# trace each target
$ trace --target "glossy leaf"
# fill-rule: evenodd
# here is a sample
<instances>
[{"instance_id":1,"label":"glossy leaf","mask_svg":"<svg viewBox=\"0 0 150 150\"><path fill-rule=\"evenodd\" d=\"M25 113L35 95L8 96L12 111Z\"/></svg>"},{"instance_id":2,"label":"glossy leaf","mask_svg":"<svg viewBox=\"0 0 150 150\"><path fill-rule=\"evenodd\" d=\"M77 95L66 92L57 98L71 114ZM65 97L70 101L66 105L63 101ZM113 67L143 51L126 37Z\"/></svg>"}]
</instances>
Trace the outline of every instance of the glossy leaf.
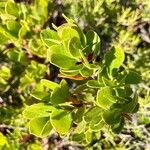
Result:
<instances>
[{"instance_id":1,"label":"glossy leaf","mask_svg":"<svg viewBox=\"0 0 150 150\"><path fill-rule=\"evenodd\" d=\"M19 12L19 6L15 3L12 1L8 1L6 5L5 9L8 14L13 15L16 17L19 17L20 10Z\"/></svg>"},{"instance_id":2,"label":"glossy leaf","mask_svg":"<svg viewBox=\"0 0 150 150\"><path fill-rule=\"evenodd\" d=\"M104 88L103 88L100 90L98 90L96 100L97 105L102 108L105 109L109 109L111 105L117 101L116 97L115 96L115 92L112 88L106 87Z\"/></svg>"},{"instance_id":3,"label":"glossy leaf","mask_svg":"<svg viewBox=\"0 0 150 150\"><path fill-rule=\"evenodd\" d=\"M46 117L50 116L50 114L54 108L55 107L53 107L49 105L47 105L43 103L37 103L39 104L35 104L27 107L26 108L23 112L23 116L27 119L30 119L38 117Z\"/></svg>"},{"instance_id":4,"label":"glossy leaf","mask_svg":"<svg viewBox=\"0 0 150 150\"><path fill-rule=\"evenodd\" d=\"M41 34L41 38L44 43L49 47L50 47L56 44L60 44L59 37L57 33L57 32L54 31L49 29L46 29L42 31Z\"/></svg>"},{"instance_id":5,"label":"glossy leaf","mask_svg":"<svg viewBox=\"0 0 150 150\"><path fill-rule=\"evenodd\" d=\"M10 20L12 21L7 21L7 28L10 32L11 34L17 37L18 35L19 30L21 27L21 25L16 21Z\"/></svg>"},{"instance_id":6,"label":"glossy leaf","mask_svg":"<svg viewBox=\"0 0 150 150\"><path fill-rule=\"evenodd\" d=\"M3 44L9 40L9 38L5 35L3 34L5 33L0 32L0 44Z\"/></svg>"},{"instance_id":7,"label":"glossy leaf","mask_svg":"<svg viewBox=\"0 0 150 150\"><path fill-rule=\"evenodd\" d=\"M87 82L87 86L93 88L99 88L104 86L105 85L101 84L96 80L90 80L88 81Z\"/></svg>"},{"instance_id":8,"label":"glossy leaf","mask_svg":"<svg viewBox=\"0 0 150 150\"><path fill-rule=\"evenodd\" d=\"M104 125L104 121L102 119L102 110L98 107L94 107L90 109L85 113L84 118L84 120L89 124L89 128L93 131L97 131L101 129Z\"/></svg>"},{"instance_id":9,"label":"glossy leaf","mask_svg":"<svg viewBox=\"0 0 150 150\"><path fill-rule=\"evenodd\" d=\"M51 103L55 105L63 103L68 101L68 99L70 95L69 88L66 81L64 80L62 80L60 84L60 87L56 87L53 91L51 95Z\"/></svg>"},{"instance_id":10,"label":"glossy leaf","mask_svg":"<svg viewBox=\"0 0 150 150\"><path fill-rule=\"evenodd\" d=\"M56 109L51 113L50 120L53 127L57 132L61 134L65 134L69 133L70 127L71 129L72 121L72 117L71 113L60 109Z\"/></svg>"},{"instance_id":11,"label":"glossy leaf","mask_svg":"<svg viewBox=\"0 0 150 150\"><path fill-rule=\"evenodd\" d=\"M80 71L80 74L84 77L91 77L93 74L93 69L90 69L84 66Z\"/></svg>"},{"instance_id":12,"label":"glossy leaf","mask_svg":"<svg viewBox=\"0 0 150 150\"><path fill-rule=\"evenodd\" d=\"M50 49L47 49L47 60L50 61L51 59L51 55L54 54L59 54L68 56L72 55L70 54L65 50L63 45L61 44L57 44L59 45L54 45L48 48Z\"/></svg>"},{"instance_id":13,"label":"glossy leaf","mask_svg":"<svg viewBox=\"0 0 150 150\"><path fill-rule=\"evenodd\" d=\"M82 107L81 107L78 109L77 110L74 114L73 117L74 121L77 122L77 123L82 121L83 120L83 116L85 112L85 110L86 110L84 106Z\"/></svg>"},{"instance_id":14,"label":"glossy leaf","mask_svg":"<svg viewBox=\"0 0 150 150\"><path fill-rule=\"evenodd\" d=\"M125 79L125 84L137 84L141 82L142 78L138 73L133 71L128 71L130 72L127 72Z\"/></svg>"},{"instance_id":15,"label":"glossy leaf","mask_svg":"<svg viewBox=\"0 0 150 150\"><path fill-rule=\"evenodd\" d=\"M130 97L133 92L131 88L127 86L122 88L119 87L115 89L116 95L119 97Z\"/></svg>"},{"instance_id":16,"label":"glossy leaf","mask_svg":"<svg viewBox=\"0 0 150 150\"><path fill-rule=\"evenodd\" d=\"M85 133L85 138L87 143L91 143L93 139L93 134L91 130L87 130Z\"/></svg>"},{"instance_id":17,"label":"glossy leaf","mask_svg":"<svg viewBox=\"0 0 150 150\"><path fill-rule=\"evenodd\" d=\"M117 134L119 134L124 126L125 122L125 120L122 116L121 119L119 123L114 125L111 127L113 132Z\"/></svg>"},{"instance_id":18,"label":"glossy leaf","mask_svg":"<svg viewBox=\"0 0 150 150\"><path fill-rule=\"evenodd\" d=\"M77 60L61 54L52 54L51 59L51 63L55 65L60 68L67 69L74 67L76 64Z\"/></svg>"},{"instance_id":19,"label":"glossy leaf","mask_svg":"<svg viewBox=\"0 0 150 150\"><path fill-rule=\"evenodd\" d=\"M134 111L138 104L138 97L137 93L135 93L133 98L129 98L130 101L126 104L122 106L122 111L125 112L130 113L134 112Z\"/></svg>"},{"instance_id":20,"label":"glossy leaf","mask_svg":"<svg viewBox=\"0 0 150 150\"><path fill-rule=\"evenodd\" d=\"M102 83L106 86L111 87L115 86L114 82L110 80L105 77L102 76Z\"/></svg>"},{"instance_id":21,"label":"glossy leaf","mask_svg":"<svg viewBox=\"0 0 150 150\"><path fill-rule=\"evenodd\" d=\"M42 91L35 91L37 90L33 91L30 95L36 99L39 100L45 100L50 101L50 94L46 92Z\"/></svg>"},{"instance_id":22,"label":"glossy leaf","mask_svg":"<svg viewBox=\"0 0 150 150\"><path fill-rule=\"evenodd\" d=\"M103 117L105 121L108 125L116 124L120 122L121 118L121 113L119 109L117 110L118 109L114 109L112 110L108 110L103 113Z\"/></svg>"},{"instance_id":23,"label":"glossy leaf","mask_svg":"<svg viewBox=\"0 0 150 150\"><path fill-rule=\"evenodd\" d=\"M19 39L20 38L26 37L25 36L29 30L29 27L26 25L22 25L22 26L19 30L18 37L19 35Z\"/></svg>"},{"instance_id":24,"label":"glossy leaf","mask_svg":"<svg viewBox=\"0 0 150 150\"><path fill-rule=\"evenodd\" d=\"M105 123L102 119L103 118L101 118L96 119L95 117L95 119L91 121L89 125L91 130L97 132L95 131L99 131L104 127Z\"/></svg>"},{"instance_id":25,"label":"glossy leaf","mask_svg":"<svg viewBox=\"0 0 150 150\"><path fill-rule=\"evenodd\" d=\"M75 37L74 37L70 39L69 44L69 48L68 48L72 56L75 57L80 58L80 52L79 52L82 48L81 43L79 38Z\"/></svg>"},{"instance_id":26,"label":"glossy leaf","mask_svg":"<svg viewBox=\"0 0 150 150\"><path fill-rule=\"evenodd\" d=\"M48 135L52 129L52 125L51 125L49 117L39 117L37 118L33 118L29 123L29 128L30 132L36 136L40 137L44 137Z\"/></svg>"},{"instance_id":27,"label":"glossy leaf","mask_svg":"<svg viewBox=\"0 0 150 150\"><path fill-rule=\"evenodd\" d=\"M80 38L79 34L77 30L73 29L73 26L75 26L75 24L70 25L72 24L66 24L66 26L64 26L63 30L62 30L60 35L58 31L58 33L60 37L63 41L68 41L74 37L76 37L80 39Z\"/></svg>"},{"instance_id":28,"label":"glossy leaf","mask_svg":"<svg viewBox=\"0 0 150 150\"><path fill-rule=\"evenodd\" d=\"M119 47L114 47L109 51L107 52L104 59L105 61L105 65L108 70L110 75L112 75L114 70L119 68L122 64L125 58L123 50Z\"/></svg>"},{"instance_id":29,"label":"glossy leaf","mask_svg":"<svg viewBox=\"0 0 150 150\"><path fill-rule=\"evenodd\" d=\"M65 70L61 69L60 71L60 75L59 73L58 77L69 78L71 79L73 77L78 76L79 72L79 69L77 68L74 68L78 70ZM72 67L72 69L73 69L73 68Z\"/></svg>"},{"instance_id":30,"label":"glossy leaf","mask_svg":"<svg viewBox=\"0 0 150 150\"><path fill-rule=\"evenodd\" d=\"M76 133L74 135L73 133L72 140L73 141L81 142L84 141L85 137L85 133L79 133L81 134Z\"/></svg>"},{"instance_id":31,"label":"glossy leaf","mask_svg":"<svg viewBox=\"0 0 150 150\"><path fill-rule=\"evenodd\" d=\"M42 78L41 83L42 85L52 90L53 90L60 87L59 84L56 83L49 80L43 79Z\"/></svg>"},{"instance_id":32,"label":"glossy leaf","mask_svg":"<svg viewBox=\"0 0 150 150\"><path fill-rule=\"evenodd\" d=\"M101 109L98 107L94 107L90 109L85 113L84 118L84 119L86 122L90 122L94 117L94 119L98 119L98 117L101 118ZM101 119L100 118L100 120L101 120Z\"/></svg>"},{"instance_id":33,"label":"glossy leaf","mask_svg":"<svg viewBox=\"0 0 150 150\"><path fill-rule=\"evenodd\" d=\"M100 50L100 39L96 32L95 32L91 30L89 31L88 31L86 35L87 43L88 46L86 50L89 54L92 50L94 52L94 56L93 56L95 59L97 54Z\"/></svg>"},{"instance_id":34,"label":"glossy leaf","mask_svg":"<svg viewBox=\"0 0 150 150\"><path fill-rule=\"evenodd\" d=\"M83 119L80 123L79 122L77 126L74 131L74 132L79 134L85 131L86 127L86 123Z\"/></svg>"}]
</instances>

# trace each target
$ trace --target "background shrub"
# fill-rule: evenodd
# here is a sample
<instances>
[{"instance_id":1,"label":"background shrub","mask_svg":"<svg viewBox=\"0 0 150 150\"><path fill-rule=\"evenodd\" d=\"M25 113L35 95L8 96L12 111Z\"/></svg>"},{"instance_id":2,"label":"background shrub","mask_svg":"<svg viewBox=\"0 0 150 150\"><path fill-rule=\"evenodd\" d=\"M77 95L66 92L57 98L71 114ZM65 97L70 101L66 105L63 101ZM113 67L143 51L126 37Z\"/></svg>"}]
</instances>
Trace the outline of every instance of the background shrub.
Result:
<instances>
[{"instance_id":1,"label":"background shrub","mask_svg":"<svg viewBox=\"0 0 150 150\"><path fill-rule=\"evenodd\" d=\"M150 68L149 31L149 19L150 3L137 0L130 1L110 0L92 1L88 0L78 1L68 0L64 1L30 0L26 1L0 0L0 132L0 149L29 149L63 149L67 148L82 149L149 149L150 145L149 126L150 122L149 115L150 96L149 95L150 77L149 72ZM92 134L87 129L86 134L74 134L70 132L69 136L61 136L54 131L43 139L37 137L29 133L29 129L33 133L39 136L39 132L34 133L34 123L37 124L36 119L34 120L29 128L27 125L29 121L23 117L22 112L29 113L27 118L36 117L31 115L32 113L27 111L26 106L33 108L39 106L34 113L40 112L42 107L47 108L43 103L47 103L51 96L51 100L56 98L60 101L52 103L55 105L63 101L69 93L82 92L82 94L72 94L80 99L89 99L88 103L92 102L96 91L100 96L102 91L98 91L97 87L101 86L96 82L90 81L84 86L85 81L80 81L81 77L87 78L94 74L90 69L91 64L103 66L105 65L111 70L113 66L107 64L111 63L107 59L115 46L114 52L124 50L125 56L118 62L125 61L119 71L120 75L122 70L126 70L124 74L129 74L127 70L131 71L131 82L136 82L136 72L142 75L142 80L138 86L131 85L134 93L137 90L140 107L138 113L132 115L132 122L129 115L124 114L127 119L126 124L121 133L116 135L106 127L102 129L97 133ZM92 41L96 40L97 45L92 46L96 43L89 43L90 47L95 53L91 60L91 53L88 48L84 52L83 59L86 58L83 62L77 61L80 54L72 51L71 56L75 57L76 61L64 59L68 62L63 64L57 60L65 58L52 52L50 49L54 41L55 44L60 41L63 43L64 38L57 40L54 31L58 27L67 22L61 14L65 14L68 18L72 18L76 22L78 30L82 29L84 33L80 33L79 38L75 36L70 43L70 48L78 47L79 49L84 46L84 40L80 37L81 34L86 35L88 41L88 33L92 32L95 37ZM94 120L93 113L97 113L97 106L91 111L89 106L88 112L85 116L89 126L93 127L94 121L89 123L91 113ZM70 73L68 67L72 62L78 66L84 65L85 67L82 71L79 69ZM76 123L81 121L79 116L84 110L84 106L79 109L75 110L75 115ZM64 93L69 89L71 90L65 94L59 99L56 94L61 91L59 87L63 87ZM102 78L104 86L111 87L113 83L106 79ZM118 81L117 75L113 70L113 74L106 72L115 78L115 85ZM73 96L71 100L76 106L81 105ZM64 53L62 48L53 46L55 50ZM110 94L110 89L107 88L102 92ZM73 109L70 105L62 106L66 109ZM66 115L64 111L64 119L70 119L70 115ZM84 123L82 122L78 130L83 129ZM51 114L55 116L55 112L61 113L61 111L56 110ZM52 121L53 125L57 127L57 121ZM100 75L106 78L105 71L108 69L103 69L104 75ZM45 40L51 36L53 41ZM109 113L104 114L105 118L109 117ZM39 123L48 121L42 119ZM54 81L49 84L46 80ZM73 128L78 124L72 124ZM117 59L121 59L119 54ZM95 65L95 75L97 70ZM60 79L65 77L65 81ZM113 96L109 95L111 98L113 101ZM51 125L46 127L51 129ZM89 65L86 59L89 59ZM50 95L52 90L54 94ZM100 104L98 106L106 107ZM63 129L59 132L65 132ZM72 23L71 19L67 20ZM69 122L66 126L70 126ZM45 131L43 135L47 134ZM63 35L66 37L69 35ZM81 87L78 89L75 87ZM63 68L64 65L67 67Z\"/></svg>"}]
</instances>

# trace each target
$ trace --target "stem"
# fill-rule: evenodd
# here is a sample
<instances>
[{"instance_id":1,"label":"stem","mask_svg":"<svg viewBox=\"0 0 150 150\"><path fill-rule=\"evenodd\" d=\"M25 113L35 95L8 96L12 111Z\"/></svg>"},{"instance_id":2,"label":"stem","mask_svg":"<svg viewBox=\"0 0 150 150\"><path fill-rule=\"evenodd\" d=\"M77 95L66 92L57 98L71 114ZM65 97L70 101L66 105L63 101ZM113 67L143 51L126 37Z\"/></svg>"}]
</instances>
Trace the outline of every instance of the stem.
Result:
<instances>
[{"instance_id":1,"label":"stem","mask_svg":"<svg viewBox=\"0 0 150 150\"><path fill-rule=\"evenodd\" d=\"M90 66L89 62L88 61L84 55L83 54L81 50L79 50L81 57L83 60L85 65L90 69L91 69Z\"/></svg>"}]
</instances>

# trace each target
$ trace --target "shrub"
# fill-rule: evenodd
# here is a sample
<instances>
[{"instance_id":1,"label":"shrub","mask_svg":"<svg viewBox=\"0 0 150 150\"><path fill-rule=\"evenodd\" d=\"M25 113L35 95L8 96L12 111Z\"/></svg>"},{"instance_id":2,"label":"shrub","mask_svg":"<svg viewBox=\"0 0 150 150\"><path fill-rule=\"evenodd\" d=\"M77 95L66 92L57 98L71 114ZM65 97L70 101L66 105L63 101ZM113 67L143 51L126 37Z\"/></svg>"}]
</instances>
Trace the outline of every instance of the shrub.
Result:
<instances>
[{"instance_id":1,"label":"shrub","mask_svg":"<svg viewBox=\"0 0 150 150\"><path fill-rule=\"evenodd\" d=\"M144 56L141 48L138 52L141 57L136 58L137 54L133 54L134 60L126 59L124 52L132 52L132 49L136 49L138 44L141 39L130 30L136 22L141 17L136 8L130 5L131 8L124 8L117 0L117 7L114 7L116 3L112 1L100 2L95 2L97 7L91 13L92 8L89 1L86 1L89 7L83 6L88 9L87 17L82 19L89 25L94 26L93 30L89 30L90 27L83 31L74 21L64 16L67 22L58 27L49 23L52 16L52 1L40 0L35 0L32 5L24 2L16 3L12 0L8 1L0 1L0 91L1 95L0 100L0 123L5 125L0 126L3 134L0 135L3 140L0 144L0 148L8 149L12 147L15 149L23 148L33 149L30 147L41 147L39 143L39 138L33 137L29 134L29 142L26 146L18 143L18 140L28 134L27 126L29 129L30 133L42 138L52 135L53 132L57 132L62 137L67 137L73 141L77 141L83 144L88 144L94 141L98 142L100 138L101 133L107 133L111 130L115 133L119 133L123 127L126 120L131 120L131 114L136 113L139 107L138 100L138 94L142 87L138 88L137 84L141 82L141 76L135 70L141 71L144 67L146 71L144 78L148 81L148 76L149 66L143 67L146 62L140 63L143 59L148 61L148 56L146 52ZM105 15L104 19L101 24L97 24L99 20L99 15ZM106 52L103 51L103 43L105 40L109 47L105 46ZM83 13L79 15L81 19L86 9L82 9ZM108 32L111 31L110 23L114 29L112 33ZM78 1L77 5L83 4ZM24 117L22 119L22 110ZM109 11L105 11L109 8Z\"/></svg>"},{"instance_id":2,"label":"shrub","mask_svg":"<svg viewBox=\"0 0 150 150\"><path fill-rule=\"evenodd\" d=\"M29 125L30 132L35 135L41 137L48 135L52 129L53 129L61 135L73 134L73 140L80 140L85 138L87 142L91 142L92 138L96 132L98 132L103 128L111 128L113 132L119 133L123 127L126 118L130 120L129 113L134 113L139 109L137 92L132 90L131 85L139 83L141 79L140 75L132 70L127 70L122 67L122 63L124 62L124 52L118 47L114 46L102 57L100 53L100 39L96 32L91 30L84 34L80 28L75 24L73 20L66 18L68 22L58 27L54 27L56 31L47 28L41 32L41 37L43 44L47 46L47 61L58 67L60 72L59 77L63 78L59 84L45 79L42 79L38 85L34 89L32 93L31 91L32 96L40 101L39 103L32 105L26 108L23 113L25 118L30 120ZM75 87L70 88L67 82L71 80ZM101 56L100 61L96 61L99 54Z\"/></svg>"}]
</instances>

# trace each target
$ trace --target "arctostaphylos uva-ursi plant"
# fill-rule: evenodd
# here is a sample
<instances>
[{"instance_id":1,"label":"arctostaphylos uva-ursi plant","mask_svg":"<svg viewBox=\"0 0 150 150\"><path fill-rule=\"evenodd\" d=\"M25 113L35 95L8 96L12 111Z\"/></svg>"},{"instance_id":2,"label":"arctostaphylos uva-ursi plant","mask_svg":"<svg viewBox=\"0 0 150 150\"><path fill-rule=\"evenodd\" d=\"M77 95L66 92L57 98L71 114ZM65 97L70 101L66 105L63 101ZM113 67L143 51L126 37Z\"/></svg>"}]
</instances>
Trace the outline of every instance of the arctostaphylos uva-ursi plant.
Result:
<instances>
[{"instance_id":1,"label":"arctostaphylos uva-ursi plant","mask_svg":"<svg viewBox=\"0 0 150 150\"><path fill-rule=\"evenodd\" d=\"M61 80L60 83L51 81L46 79L41 79L40 83L33 88L31 95L39 101L39 103L27 106L23 113L24 117L29 120L29 129L31 133L39 137L44 137L49 135L52 130L63 136L71 136L73 140L91 142L94 137L103 129L111 129L114 133L119 133L123 127L126 120L131 120L130 114L137 112L139 106L138 101L138 96L136 90L132 86L137 84L141 81L141 76L133 70L125 70L122 65L125 59L124 51L120 47L113 45L111 49L103 56L100 50L100 39L96 32L89 30L86 34L77 26L73 20L66 18L68 22L58 27L53 25L54 31L48 28L41 31L41 37L43 44L47 46L47 61L59 68L59 72L58 76Z\"/></svg>"}]
</instances>

